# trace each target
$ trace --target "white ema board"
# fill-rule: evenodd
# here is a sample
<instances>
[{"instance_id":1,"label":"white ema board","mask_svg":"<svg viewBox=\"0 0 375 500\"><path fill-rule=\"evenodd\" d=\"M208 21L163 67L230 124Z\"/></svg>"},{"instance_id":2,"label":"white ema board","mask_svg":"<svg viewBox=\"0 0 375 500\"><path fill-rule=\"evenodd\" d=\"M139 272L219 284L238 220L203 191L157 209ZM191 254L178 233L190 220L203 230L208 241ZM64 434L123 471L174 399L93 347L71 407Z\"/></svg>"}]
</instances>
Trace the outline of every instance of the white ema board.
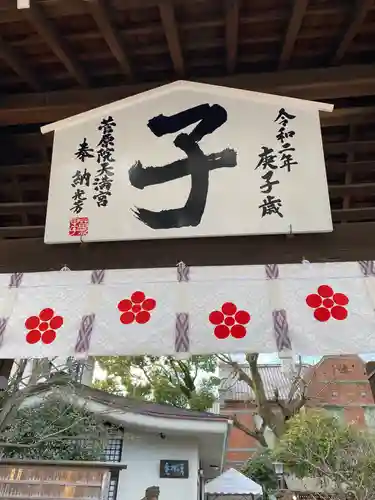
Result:
<instances>
[{"instance_id":1,"label":"white ema board","mask_svg":"<svg viewBox=\"0 0 375 500\"><path fill-rule=\"evenodd\" d=\"M93 110L42 128L43 133L55 131L45 234L45 243L66 243L196 237L324 232L332 231L332 224L318 110L332 112L332 105L196 83L180 81Z\"/></svg>"},{"instance_id":2,"label":"white ema board","mask_svg":"<svg viewBox=\"0 0 375 500\"><path fill-rule=\"evenodd\" d=\"M0 275L0 358L30 358L72 356L84 358L90 355L193 355L218 353L269 352L294 352L303 355L316 355L375 352L375 264L370 261L342 263L216 267L188 267L182 264L175 268L153 269L74 271Z\"/></svg>"}]
</instances>

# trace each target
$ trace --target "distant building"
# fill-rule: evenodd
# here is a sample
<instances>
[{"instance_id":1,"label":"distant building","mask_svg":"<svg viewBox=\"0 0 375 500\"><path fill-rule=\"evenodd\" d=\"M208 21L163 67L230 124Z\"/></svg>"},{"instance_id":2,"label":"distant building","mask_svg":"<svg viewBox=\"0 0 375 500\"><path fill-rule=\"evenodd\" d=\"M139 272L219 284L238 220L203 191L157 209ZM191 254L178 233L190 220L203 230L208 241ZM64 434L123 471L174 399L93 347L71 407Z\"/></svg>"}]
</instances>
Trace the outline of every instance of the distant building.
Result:
<instances>
[{"instance_id":1,"label":"distant building","mask_svg":"<svg viewBox=\"0 0 375 500\"><path fill-rule=\"evenodd\" d=\"M346 356L325 356L315 365L302 365L301 374L308 383L307 393L309 400L307 406L312 407L322 407L348 422L352 422L358 425L375 428L375 410L374 397L369 380L365 362L356 354ZM220 376L223 380L219 403L215 409L223 415L236 415L240 422L250 428L254 428L254 415L255 411L254 394L250 387L244 382L233 379L231 375L231 368L223 364L220 368ZM259 443L253 438L246 435L234 426L230 433L227 451L227 467L239 467L259 448ZM282 370L280 365L260 365L259 369L264 385L267 397L271 402L275 397L276 388L282 401L286 399L290 389L291 381ZM372 372L373 385L375 390L375 362ZM243 365L244 370L249 374L249 366Z\"/></svg>"}]
</instances>

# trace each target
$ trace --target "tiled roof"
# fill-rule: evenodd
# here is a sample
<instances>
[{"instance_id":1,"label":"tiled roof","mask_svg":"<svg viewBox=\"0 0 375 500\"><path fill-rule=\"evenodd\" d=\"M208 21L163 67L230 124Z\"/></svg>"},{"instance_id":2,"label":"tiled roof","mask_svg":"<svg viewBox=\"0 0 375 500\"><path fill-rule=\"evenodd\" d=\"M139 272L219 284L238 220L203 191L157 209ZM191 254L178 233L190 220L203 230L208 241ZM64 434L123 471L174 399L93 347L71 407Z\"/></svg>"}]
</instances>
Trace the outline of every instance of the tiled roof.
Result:
<instances>
[{"instance_id":1,"label":"tiled roof","mask_svg":"<svg viewBox=\"0 0 375 500\"><path fill-rule=\"evenodd\" d=\"M145 415L165 417L174 418L219 420L227 420L226 416L216 414L207 412L202 412L180 408L165 404L161 404L149 402L134 398L113 395L103 391L82 385L81 389L83 397L90 399L95 400L104 404L109 404L123 410Z\"/></svg>"},{"instance_id":2,"label":"tiled roof","mask_svg":"<svg viewBox=\"0 0 375 500\"><path fill-rule=\"evenodd\" d=\"M275 389L279 390L279 399L287 399L291 384L291 379L282 370L281 365L259 365L259 371L264 384L266 395L268 399L274 399ZM246 382L240 381L232 376L226 378L222 374L223 380L220 391L222 400L237 400L241 401L252 400L254 399L254 394L252 390ZM304 376L311 367L310 365L302 365L301 375ZM240 365L249 376L250 374L250 368L246 365Z\"/></svg>"},{"instance_id":3,"label":"tiled roof","mask_svg":"<svg viewBox=\"0 0 375 500\"><path fill-rule=\"evenodd\" d=\"M90 400L127 412L158 417L179 418L191 420L227 420L227 416L207 412L203 412L180 408L165 404L159 404L141 400L136 398L126 397L114 395L101 390L90 387L81 384L70 382L69 390L74 386L77 395L85 399ZM39 392L43 392L43 389L50 390L50 386L46 384L38 384Z\"/></svg>"}]
</instances>

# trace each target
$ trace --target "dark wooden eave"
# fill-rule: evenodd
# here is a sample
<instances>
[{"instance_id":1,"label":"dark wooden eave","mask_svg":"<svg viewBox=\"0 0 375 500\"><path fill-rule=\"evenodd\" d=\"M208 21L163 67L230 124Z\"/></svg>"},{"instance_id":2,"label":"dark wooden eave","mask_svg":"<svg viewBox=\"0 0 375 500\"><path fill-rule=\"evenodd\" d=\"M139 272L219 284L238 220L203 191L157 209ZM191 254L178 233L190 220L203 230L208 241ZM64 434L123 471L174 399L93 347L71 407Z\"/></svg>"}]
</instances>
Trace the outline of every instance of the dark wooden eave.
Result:
<instances>
[{"instance_id":1,"label":"dark wooden eave","mask_svg":"<svg viewBox=\"0 0 375 500\"><path fill-rule=\"evenodd\" d=\"M375 222L350 224L337 224L333 233L317 235L279 236L219 238L205 238L132 242L96 243L73 245L45 245L41 238L30 238L22 241L11 239L0 241L0 272L17 272L58 270L67 265L71 270L131 268L166 267L173 267L181 260L190 265L245 265L275 263L297 263L305 259L316 262L363 260L372 260L375 254Z\"/></svg>"},{"instance_id":2,"label":"dark wooden eave","mask_svg":"<svg viewBox=\"0 0 375 500\"><path fill-rule=\"evenodd\" d=\"M247 90L260 91L304 99L326 101L335 103L338 99L368 97L375 96L375 65L353 65L349 66L283 71L277 73L241 74L218 77L195 78L194 81ZM156 82L129 84L98 88L26 93L5 96L1 101L0 116L0 123L6 125L50 123L126 97L140 93L163 85L170 82L166 80ZM323 123L329 123L334 115L346 113L351 114L352 106L343 108L339 104L332 115L322 114ZM368 114L368 106L355 106L358 114Z\"/></svg>"}]
</instances>

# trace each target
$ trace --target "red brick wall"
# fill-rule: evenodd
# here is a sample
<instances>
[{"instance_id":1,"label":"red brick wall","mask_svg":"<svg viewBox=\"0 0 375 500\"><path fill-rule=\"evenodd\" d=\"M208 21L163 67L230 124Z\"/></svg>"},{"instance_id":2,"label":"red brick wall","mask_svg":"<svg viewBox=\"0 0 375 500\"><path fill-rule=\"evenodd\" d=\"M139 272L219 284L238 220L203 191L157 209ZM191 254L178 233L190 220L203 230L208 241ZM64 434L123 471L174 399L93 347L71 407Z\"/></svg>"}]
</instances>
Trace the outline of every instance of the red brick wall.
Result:
<instances>
[{"instance_id":1,"label":"red brick wall","mask_svg":"<svg viewBox=\"0 0 375 500\"><path fill-rule=\"evenodd\" d=\"M357 356L339 356L335 357L327 356L320 361L316 366L312 368L309 377L308 395L311 406L328 405L354 406L358 407L364 404L373 404L374 402L367 376L364 362Z\"/></svg>"},{"instance_id":2,"label":"red brick wall","mask_svg":"<svg viewBox=\"0 0 375 500\"><path fill-rule=\"evenodd\" d=\"M233 427L229 435L226 459L229 467L245 462L254 452L259 445L257 440L247 435L236 427ZM255 410L255 406L253 404L238 402L228 402L221 408L221 413L231 415L235 414L239 421L248 428L253 429L255 428L253 418L253 414Z\"/></svg>"},{"instance_id":3,"label":"red brick wall","mask_svg":"<svg viewBox=\"0 0 375 500\"><path fill-rule=\"evenodd\" d=\"M307 394L309 398L309 406L314 407L325 406L329 409L343 409L343 414L346 422L355 422L361 426L365 425L363 405L374 404L374 401L366 373L365 364L358 356L340 356L334 357L327 356L311 369L306 378L309 382ZM245 461L253 454L255 449L259 446L256 440L246 435L236 428L232 428L228 441L227 462L228 466L235 466ZM247 427L254 428L253 421L253 414L256 407L250 403L236 402L232 401L223 404L220 412L231 415L236 414L237 418Z\"/></svg>"}]
</instances>

